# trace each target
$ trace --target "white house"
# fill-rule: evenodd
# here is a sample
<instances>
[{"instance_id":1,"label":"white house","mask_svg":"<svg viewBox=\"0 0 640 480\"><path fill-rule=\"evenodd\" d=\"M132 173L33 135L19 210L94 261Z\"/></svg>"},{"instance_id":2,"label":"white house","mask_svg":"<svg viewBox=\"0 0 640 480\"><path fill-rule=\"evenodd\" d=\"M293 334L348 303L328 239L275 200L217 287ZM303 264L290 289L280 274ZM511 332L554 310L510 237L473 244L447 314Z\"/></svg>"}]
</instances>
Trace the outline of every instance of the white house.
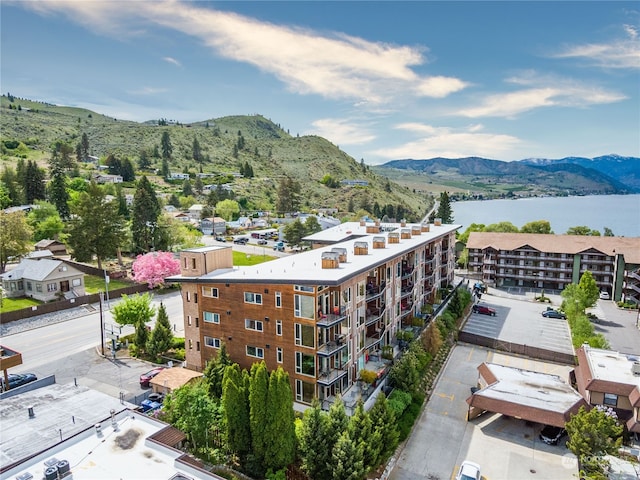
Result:
<instances>
[{"instance_id":1,"label":"white house","mask_svg":"<svg viewBox=\"0 0 640 480\"><path fill-rule=\"evenodd\" d=\"M191 176L187 173L171 173L170 175L170 179L175 180L188 180L190 177Z\"/></svg>"},{"instance_id":2,"label":"white house","mask_svg":"<svg viewBox=\"0 0 640 480\"><path fill-rule=\"evenodd\" d=\"M122 183L124 178L120 175L102 174L96 174L92 177L96 182L97 183L101 184L112 183Z\"/></svg>"},{"instance_id":3,"label":"white house","mask_svg":"<svg viewBox=\"0 0 640 480\"><path fill-rule=\"evenodd\" d=\"M44 302L56 300L62 295L66 298L71 298L85 295L84 273L60 260L55 260L47 258L25 258L12 270L0 275L4 292L7 297L30 297Z\"/></svg>"},{"instance_id":4,"label":"white house","mask_svg":"<svg viewBox=\"0 0 640 480\"><path fill-rule=\"evenodd\" d=\"M188 214L191 220L200 220L202 213L203 210L205 206L202 204L195 204L188 208Z\"/></svg>"}]
</instances>

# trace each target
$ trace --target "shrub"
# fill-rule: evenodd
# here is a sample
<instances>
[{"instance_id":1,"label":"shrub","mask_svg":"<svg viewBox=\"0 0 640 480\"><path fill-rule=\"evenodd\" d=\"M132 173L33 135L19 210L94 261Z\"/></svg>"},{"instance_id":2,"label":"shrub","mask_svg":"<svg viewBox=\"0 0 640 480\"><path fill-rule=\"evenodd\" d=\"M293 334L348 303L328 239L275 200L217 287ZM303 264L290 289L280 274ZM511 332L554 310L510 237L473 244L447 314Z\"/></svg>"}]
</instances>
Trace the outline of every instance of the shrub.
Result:
<instances>
[{"instance_id":1,"label":"shrub","mask_svg":"<svg viewBox=\"0 0 640 480\"><path fill-rule=\"evenodd\" d=\"M360 379L365 382L369 384L373 384L377 379L378 378L377 373L371 370L364 369L360 371Z\"/></svg>"},{"instance_id":2,"label":"shrub","mask_svg":"<svg viewBox=\"0 0 640 480\"><path fill-rule=\"evenodd\" d=\"M411 403L403 413L399 419L398 423L399 439L400 442L404 441L409 436L411 429L420 413L421 407L425 397L422 395L416 395Z\"/></svg>"},{"instance_id":3,"label":"shrub","mask_svg":"<svg viewBox=\"0 0 640 480\"><path fill-rule=\"evenodd\" d=\"M184 349L185 347L185 340L184 338L180 338L174 337L172 341L172 349L178 349L180 348Z\"/></svg>"},{"instance_id":4,"label":"shrub","mask_svg":"<svg viewBox=\"0 0 640 480\"><path fill-rule=\"evenodd\" d=\"M389 405L393 409L395 414L395 418L399 418L406 409L412 402L412 396L410 393L397 389L395 389L391 394L388 399Z\"/></svg>"}]
</instances>

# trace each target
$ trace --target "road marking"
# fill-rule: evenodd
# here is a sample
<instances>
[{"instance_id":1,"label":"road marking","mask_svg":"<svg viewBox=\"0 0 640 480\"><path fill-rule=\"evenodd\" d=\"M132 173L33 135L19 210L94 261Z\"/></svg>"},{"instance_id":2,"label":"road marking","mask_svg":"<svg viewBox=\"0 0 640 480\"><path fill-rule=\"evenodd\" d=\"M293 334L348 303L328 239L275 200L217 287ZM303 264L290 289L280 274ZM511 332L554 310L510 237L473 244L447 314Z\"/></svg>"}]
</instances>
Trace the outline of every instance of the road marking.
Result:
<instances>
[{"instance_id":1,"label":"road marking","mask_svg":"<svg viewBox=\"0 0 640 480\"><path fill-rule=\"evenodd\" d=\"M454 399L454 394L448 395L447 395L443 393L437 393L436 395L442 398L446 398L453 402Z\"/></svg>"},{"instance_id":2,"label":"road marking","mask_svg":"<svg viewBox=\"0 0 640 480\"><path fill-rule=\"evenodd\" d=\"M469 354L467 358L467 361L471 361L472 355L474 351L474 347L471 347Z\"/></svg>"}]
</instances>

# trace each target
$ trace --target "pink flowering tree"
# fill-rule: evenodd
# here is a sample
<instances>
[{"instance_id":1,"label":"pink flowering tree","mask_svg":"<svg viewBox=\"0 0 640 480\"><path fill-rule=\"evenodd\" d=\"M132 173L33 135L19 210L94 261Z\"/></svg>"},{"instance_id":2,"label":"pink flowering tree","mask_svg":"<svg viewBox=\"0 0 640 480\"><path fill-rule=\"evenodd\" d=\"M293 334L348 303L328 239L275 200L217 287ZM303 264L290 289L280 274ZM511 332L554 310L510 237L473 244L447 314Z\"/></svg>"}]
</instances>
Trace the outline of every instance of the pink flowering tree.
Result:
<instances>
[{"instance_id":1,"label":"pink flowering tree","mask_svg":"<svg viewBox=\"0 0 640 480\"><path fill-rule=\"evenodd\" d=\"M169 252L151 252L144 255L139 255L132 265L133 279L137 282L148 283L150 289L164 285L165 278L169 276L180 274L180 264L179 260L174 258L173 254Z\"/></svg>"}]
</instances>

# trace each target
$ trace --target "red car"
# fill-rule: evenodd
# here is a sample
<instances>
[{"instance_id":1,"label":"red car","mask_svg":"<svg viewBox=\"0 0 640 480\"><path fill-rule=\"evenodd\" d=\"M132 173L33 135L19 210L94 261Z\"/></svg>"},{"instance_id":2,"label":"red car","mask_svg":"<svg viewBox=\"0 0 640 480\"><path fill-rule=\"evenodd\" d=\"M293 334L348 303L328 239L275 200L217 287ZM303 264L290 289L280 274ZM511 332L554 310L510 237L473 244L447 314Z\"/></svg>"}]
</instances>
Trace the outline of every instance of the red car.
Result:
<instances>
[{"instance_id":1,"label":"red car","mask_svg":"<svg viewBox=\"0 0 640 480\"><path fill-rule=\"evenodd\" d=\"M157 375L163 370L167 367L157 367L141 375L139 380L141 388L142 387L148 387L150 386L149 382Z\"/></svg>"},{"instance_id":2,"label":"red car","mask_svg":"<svg viewBox=\"0 0 640 480\"><path fill-rule=\"evenodd\" d=\"M482 305L474 305L472 308L473 312L476 313L493 316L496 316L496 312L495 309Z\"/></svg>"}]
</instances>

